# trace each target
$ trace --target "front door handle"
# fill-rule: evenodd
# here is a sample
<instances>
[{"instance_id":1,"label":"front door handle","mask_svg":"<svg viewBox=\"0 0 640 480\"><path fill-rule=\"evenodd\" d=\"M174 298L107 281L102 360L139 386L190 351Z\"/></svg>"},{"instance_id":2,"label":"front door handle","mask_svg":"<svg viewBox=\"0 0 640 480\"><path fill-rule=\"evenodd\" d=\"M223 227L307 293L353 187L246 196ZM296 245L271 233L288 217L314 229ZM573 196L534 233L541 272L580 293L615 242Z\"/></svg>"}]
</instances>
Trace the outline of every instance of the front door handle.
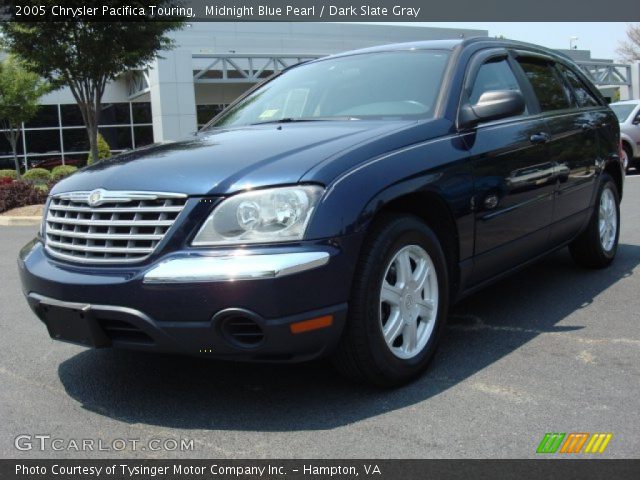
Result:
<instances>
[{"instance_id":1,"label":"front door handle","mask_svg":"<svg viewBox=\"0 0 640 480\"><path fill-rule=\"evenodd\" d=\"M545 132L541 132L536 134L532 134L530 138L531 143L536 144L542 144L546 143L550 140L550 136L546 133Z\"/></svg>"}]
</instances>

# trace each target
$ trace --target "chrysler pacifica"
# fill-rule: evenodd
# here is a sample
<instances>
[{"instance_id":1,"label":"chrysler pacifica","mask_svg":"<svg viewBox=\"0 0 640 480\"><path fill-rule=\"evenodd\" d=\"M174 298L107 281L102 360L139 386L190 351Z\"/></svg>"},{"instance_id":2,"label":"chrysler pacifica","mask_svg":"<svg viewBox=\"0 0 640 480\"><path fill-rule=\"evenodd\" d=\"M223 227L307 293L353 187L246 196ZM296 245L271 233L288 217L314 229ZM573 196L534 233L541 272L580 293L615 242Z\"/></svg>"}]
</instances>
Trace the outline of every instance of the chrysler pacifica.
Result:
<instances>
[{"instance_id":1,"label":"chrysler pacifica","mask_svg":"<svg viewBox=\"0 0 640 480\"><path fill-rule=\"evenodd\" d=\"M25 296L53 338L89 346L173 352L225 359L290 362L329 356L341 371L356 379L383 386L399 385L418 375L432 358L451 303L561 247L568 246L575 261L587 267L605 268L616 256L623 182L618 121L597 90L570 59L535 45L486 38L391 45L335 55L288 68L246 93L196 134L182 140L125 153L83 169L52 188L40 234L20 251L19 266Z\"/></svg>"}]
</instances>

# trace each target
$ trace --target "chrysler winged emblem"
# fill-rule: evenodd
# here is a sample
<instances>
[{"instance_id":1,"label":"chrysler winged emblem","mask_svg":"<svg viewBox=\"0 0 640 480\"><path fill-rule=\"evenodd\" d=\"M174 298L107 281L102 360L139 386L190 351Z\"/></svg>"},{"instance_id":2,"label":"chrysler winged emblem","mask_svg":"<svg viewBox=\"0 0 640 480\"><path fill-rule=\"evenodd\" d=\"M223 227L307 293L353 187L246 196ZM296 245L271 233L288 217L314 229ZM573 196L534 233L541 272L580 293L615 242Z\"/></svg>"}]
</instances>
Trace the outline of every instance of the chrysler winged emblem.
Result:
<instances>
[{"instance_id":1,"label":"chrysler winged emblem","mask_svg":"<svg viewBox=\"0 0 640 480\"><path fill-rule=\"evenodd\" d=\"M87 200L89 205L93 207L98 205L101 203L103 196L104 190L100 189L96 189L89 193L88 200Z\"/></svg>"}]
</instances>

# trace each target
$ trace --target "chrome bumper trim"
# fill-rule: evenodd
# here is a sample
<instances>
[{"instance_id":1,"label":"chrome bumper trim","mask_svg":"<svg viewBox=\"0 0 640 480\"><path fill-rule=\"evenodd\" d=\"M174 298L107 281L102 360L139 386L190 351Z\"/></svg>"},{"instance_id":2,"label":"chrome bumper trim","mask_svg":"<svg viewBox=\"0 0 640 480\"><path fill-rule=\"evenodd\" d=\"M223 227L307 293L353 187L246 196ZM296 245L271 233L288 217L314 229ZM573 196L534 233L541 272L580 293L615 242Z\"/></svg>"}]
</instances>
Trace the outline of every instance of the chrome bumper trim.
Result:
<instances>
[{"instance_id":1,"label":"chrome bumper trim","mask_svg":"<svg viewBox=\"0 0 640 480\"><path fill-rule=\"evenodd\" d=\"M151 323L150 317L138 310L128 307L113 305L91 304L85 303L64 301L38 294L34 292L30 292L26 296L40 304L41 304L81 311L88 312L92 310L97 311L105 311L122 313L136 317L145 321Z\"/></svg>"},{"instance_id":2,"label":"chrome bumper trim","mask_svg":"<svg viewBox=\"0 0 640 480\"><path fill-rule=\"evenodd\" d=\"M204 256L170 259L159 264L145 274L143 282L147 284L162 283L195 283L257 279L276 278L301 272L322 266L328 263L330 254L326 252L294 252L275 254L232 254L217 256Z\"/></svg>"}]
</instances>

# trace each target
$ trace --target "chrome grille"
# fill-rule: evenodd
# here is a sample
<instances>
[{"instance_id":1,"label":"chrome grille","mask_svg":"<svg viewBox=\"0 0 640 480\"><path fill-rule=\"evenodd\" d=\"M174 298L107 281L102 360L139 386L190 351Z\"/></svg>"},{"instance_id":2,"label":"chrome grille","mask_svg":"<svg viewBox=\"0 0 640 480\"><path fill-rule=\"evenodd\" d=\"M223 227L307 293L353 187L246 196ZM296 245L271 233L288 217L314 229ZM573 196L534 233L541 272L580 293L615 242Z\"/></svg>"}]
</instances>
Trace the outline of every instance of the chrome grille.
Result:
<instances>
[{"instance_id":1,"label":"chrome grille","mask_svg":"<svg viewBox=\"0 0 640 480\"><path fill-rule=\"evenodd\" d=\"M73 192L58 194L51 198L47 210L45 230L45 247L52 256L83 263L112 263L141 261L151 254L173 224L186 203L186 195L173 193L108 191L100 189L89 192Z\"/></svg>"}]
</instances>

